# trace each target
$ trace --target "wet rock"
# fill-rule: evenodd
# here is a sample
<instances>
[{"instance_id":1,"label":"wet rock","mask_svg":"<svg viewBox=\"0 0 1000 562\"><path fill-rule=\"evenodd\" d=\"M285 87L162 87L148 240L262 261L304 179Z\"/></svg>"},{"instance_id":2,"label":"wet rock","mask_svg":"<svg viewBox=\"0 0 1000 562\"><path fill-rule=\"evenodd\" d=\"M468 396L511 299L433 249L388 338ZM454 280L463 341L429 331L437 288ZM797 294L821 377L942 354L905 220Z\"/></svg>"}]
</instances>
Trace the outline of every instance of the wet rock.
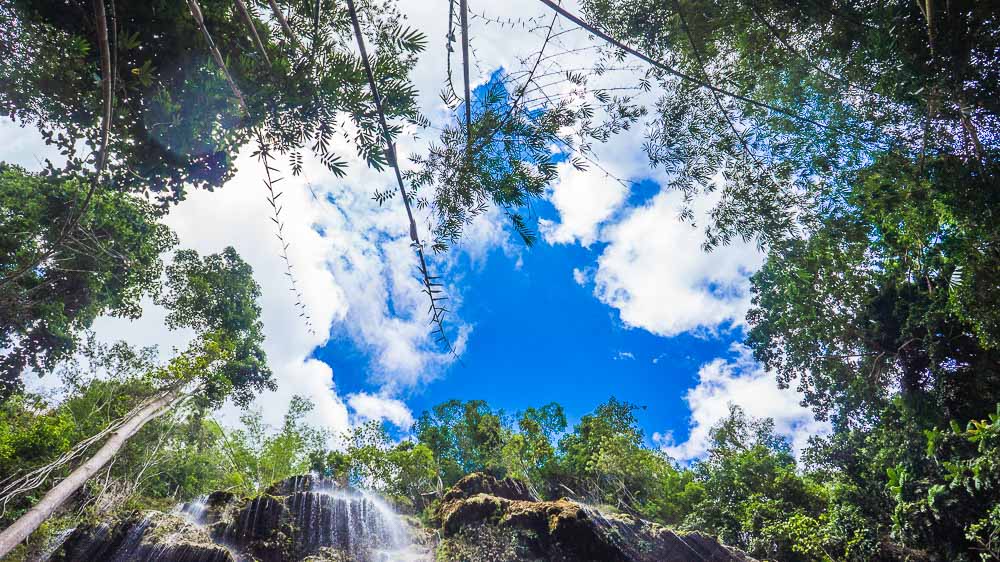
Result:
<instances>
[{"instance_id":1,"label":"wet rock","mask_svg":"<svg viewBox=\"0 0 1000 562\"><path fill-rule=\"evenodd\" d=\"M525 499L511 486L486 475L479 474L468 477L446 494L435 515L445 539L438 557L447 560L479 561L494 560L596 561L649 562L723 562L752 560L743 553L726 547L713 538L699 533L678 533L656 524L623 515L606 515L594 509L567 499L540 501ZM494 495L480 490L497 490L515 498Z\"/></svg>"},{"instance_id":2,"label":"wet rock","mask_svg":"<svg viewBox=\"0 0 1000 562\"><path fill-rule=\"evenodd\" d=\"M214 525L211 533L220 542L230 545L245 557L265 562L277 562L310 558L316 560L338 560L340 556L350 560L364 561L380 559L383 553L406 549L410 542L410 536L400 518L386 505L377 498L353 490L336 488L331 482L309 477L297 477L272 486L266 494L253 499L241 506L227 522Z\"/></svg>"},{"instance_id":3,"label":"wet rock","mask_svg":"<svg viewBox=\"0 0 1000 562\"><path fill-rule=\"evenodd\" d=\"M214 543L208 533L203 529L180 516L152 511L135 515L112 525L105 523L77 528L50 557L51 561L64 562L88 561L123 562L138 560L155 560L165 562L237 562L232 553L224 547Z\"/></svg>"},{"instance_id":4,"label":"wet rock","mask_svg":"<svg viewBox=\"0 0 1000 562\"><path fill-rule=\"evenodd\" d=\"M462 478L446 493L443 499L447 503L458 499L469 498L478 494L485 494L511 500L517 500L534 501L538 499L535 495L531 493L523 482L510 478L498 479L483 473L473 473Z\"/></svg>"},{"instance_id":5,"label":"wet rock","mask_svg":"<svg viewBox=\"0 0 1000 562\"><path fill-rule=\"evenodd\" d=\"M625 515L609 515L568 499L537 501L522 483L509 479L499 480L483 474L474 474L462 479L442 497L428 527L413 517L399 516L377 497L339 487L323 479L300 477L279 483L257 498L245 499L221 491L189 503L170 515L158 512L137 513L115 522L81 527L72 532L50 559L62 562L122 562L134 560L154 560L166 562L278 562L293 561L328 562L360 562L452 560L465 562L590 561L629 562L718 562L751 561L745 554L722 545L714 538L698 533L682 533Z\"/></svg>"}]
</instances>

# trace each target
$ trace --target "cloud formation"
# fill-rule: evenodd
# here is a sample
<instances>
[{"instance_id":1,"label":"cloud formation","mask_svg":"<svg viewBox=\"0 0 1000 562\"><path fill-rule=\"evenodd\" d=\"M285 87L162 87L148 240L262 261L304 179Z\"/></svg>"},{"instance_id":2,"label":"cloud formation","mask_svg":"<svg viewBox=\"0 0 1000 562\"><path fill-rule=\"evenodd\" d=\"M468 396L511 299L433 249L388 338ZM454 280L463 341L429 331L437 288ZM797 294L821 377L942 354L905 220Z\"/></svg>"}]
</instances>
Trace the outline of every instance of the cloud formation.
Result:
<instances>
[{"instance_id":1,"label":"cloud formation","mask_svg":"<svg viewBox=\"0 0 1000 562\"><path fill-rule=\"evenodd\" d=\"M689 461L705 456L710 444L710 429L729 414L730 405L739 406L748 416L756 418L773 418L775 425L775 432L789 441L796 456L804 449L810 436L828 434L833 430L829 423L815 420L810 410L800 405L801 394L793 389L779 389L773 373L768 372L753 360L750 350L742 345L733 343L731 350L734 355L731 359L717 358L701 366L698 373L699 383L685 394L685 400L690 409L690 432L687 440L677 443L671 434L653 433L653 440L669 455L681 461Z\"/></svg>"},{"instance_id":2,"label":"cloud formation","mask_svg":"<svg viewBox=\"0 0 1000 562\"><path fill-rule=\"evenodd\" d=\"M543 219L539 220L539 229L546 242L553 244L564 244L578 242L587 248L597 239L598 227L611 216L624 203L627 193L626 188L615 180L600 173L587 170L578 170L569 161L558 164L559 179L549 191L548 198L559 214L559 222Z\"/></svg>"},{"instance_id":3,"label":"cloud formation","mask_svg":"<svg viewBox=\"0 0 1000 562\"><path fill-rule=\"evenodd\" d=\"M631 210L621 221L606 228L604 238L608 245L598 259L595 277L595 295L604 303L618 310L624 324L667 337L694 330L713 330L724 324L741 324L749 303L749 275L762 264L762 256L753 245L735 241L708 254L701 249L704 238L702 230L678 218L682 203L681 193L660 191L647 205ZM711 204L708 196L695 200L696 224L701 224Z\"/></svg>"},{"instance_id":4,"label":"cloud formation","mask_svg":"<svg viewBox=\"0 0 1000 562\"><path fill-rule=\"evenodd\" d=\"M401 400L361 392L348 395L348 403L355 414L357 422L361 423L372 420L386 420L404 430L409 428L414 424L414 419L408 407Z\"/></svg>"}]
</instances>

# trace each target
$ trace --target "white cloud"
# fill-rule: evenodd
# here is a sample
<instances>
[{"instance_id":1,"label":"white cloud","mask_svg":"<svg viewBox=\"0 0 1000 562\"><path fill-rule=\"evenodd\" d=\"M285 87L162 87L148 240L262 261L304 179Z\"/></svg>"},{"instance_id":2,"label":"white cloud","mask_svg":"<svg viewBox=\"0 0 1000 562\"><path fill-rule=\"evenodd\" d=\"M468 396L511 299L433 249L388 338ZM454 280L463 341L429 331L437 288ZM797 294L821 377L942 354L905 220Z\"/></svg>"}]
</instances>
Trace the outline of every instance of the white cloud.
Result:
<instances>
[{"instance_id":1,"label":"white cloud","mask_svg":"<svg viewBox=\"0 0 1000 562\"><path fill-rule=\"evenodd\" d=\"M550 189L548 198L558 211L560 220L558 223L543 219L539 221L539 229L545 240L551 244L563 244L577 242L588 248L597 238L599 225L608 219L623 203L627 194L625 186L595 170L578 170L569 161L558 164L559 179Z\"/></svg>"},{"instance_id":2,"label":"white cloud","mask_svg":"<svg viewBox=\"0 0 1000 562\"><path fill-rule=\"evenodd\" d=\"M408 407L401 400L361 392L348 395L348 402L356 417L356 422L363 422L371 420L387 420L403 430L407 429L413 425L414 419Z\"/></svg>"},{"instance_id":3,"label":"white cloud","mask_svg":"<svg viewBox=\"0 0 1000 562\"><path fill-rule=\"evenodd\" d=\"M748 275L762 263L762 256L755 247L738 241L709 253L702 251L703 231L678 218L683 196L677 192L661 192L645 205L632 210L619 222L606 228L604 238L609 244L598 259L598 267L595 277L595 295L603 302L619 310L622 321L628 326L641 328L662 336L671 336L697 329L712 330L725 323L741 324L750 301ZM700 224L712 202L705 196L694 202L697 220Z\"/></svg>"},{"instance_id":4,"label":"white cloud","mask_svg":"<svg viewBox=\"0 0 1000 562\"><path fill-rule=\"evenodd\" d=\"M800 405L801 394L793 389L782 389L778 387L775 377L754 361L748 348L734 343L731 349L735 355L733 359L718 358L701 366L698 373L699 383L685 394L685 399L691 411L689 436L684 442L676 443L671 432L653 435L653 439L671 456L682 461L689 461L703 456L708 451L711 428L728 415L730 405L740 406L749 417L774 419L776 433L788 439L797 457L804 449L810 436L828 434L832 429L829 423L815 420L810 410Z\"/></svg>"}]
</instances>

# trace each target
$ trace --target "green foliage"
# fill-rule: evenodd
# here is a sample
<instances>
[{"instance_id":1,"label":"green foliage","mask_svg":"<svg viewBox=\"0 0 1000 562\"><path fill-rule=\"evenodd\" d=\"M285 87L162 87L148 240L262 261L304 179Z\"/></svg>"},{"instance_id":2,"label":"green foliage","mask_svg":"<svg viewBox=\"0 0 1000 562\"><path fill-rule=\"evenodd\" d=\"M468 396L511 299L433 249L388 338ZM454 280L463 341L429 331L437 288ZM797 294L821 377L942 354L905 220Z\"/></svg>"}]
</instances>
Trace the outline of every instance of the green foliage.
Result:
<instances>
[{"instance_id":1,"label":"green foliage","mask_svg":"<svg viewBox=\"0 0 1000 562\"><path fill-rule=\"evenodd\" d=\"M140 314L139 300L157 288L162 269L160 254L176 244L174 234L159 222L152 206L126 194L111 191L96 193L86 211L78 208L89 189L84 180L75 176L62 177L31 174L17 167L0 164L0 346L4 351L0 364L0 400L20 388L20 374L28 366L41 375L75 352L81 334L99 315L106 314L134 318ZM35 267L31 267L41 256L46 258Z\"/></svg>"},{"instance_id":2,"label":"green foliage","mask_svg":"<svg viewBox=\"0 0 1000 562\"><path fill-rule=\"evenodd\" d=\"M702 493L700 484L694 481L693 473L677 469L668 457L658 450L645 447L635 414L637 406L611 398L593 413L583 416L574 429L559 440L559 458L557 462L557 478L548 485L549 494L562 495L567 489L585 500L612 506L669 524L679 524Z\"/></svg>"},{"instance_id":3,"label":"green foliage","mask_svg":"<svg viewBox=\"0 0 1000 562\"><path fill-rule=\"evenodd\" d=\"M824 487L800 475L787 443L774 436L772 420L750 420L737 408L733 407L729 416L711 431L711 445L707 457L694 467L706 498L696 506L686 522L691 527L716 533L723 542L742 548L755 557L780 560L820 560L825 533L821 532L822 518L827 499Z\"/></svg>"},{"instance_id":4,"label":"green foliage","mask_svg":"<svg viewBox=\"0 0 1000 562\"><path fill-rule=\"evenodd\" d=\"M553 468L557 452L555 438L566 429L567 424L562 407L554 402L538 408L530 407L519 415L516 431L511 431L507 438L501 451L502 465L507 468L508 475L526 482L537 489L543 487L546 479Z\"/></svg>"},{"instance_id":5,"label":"green foliage","mask_svg":"<svg viewBox=\"0 0 1000 562\"><path fill-rule=\"evenodd\" d=\"M218 345L226 358L213 370L204 369L199 375L200 385L198 398L209 404L217 404L229 396L239 405L245 406L262 390L276 388L263 349L263 325L259 319L260 308L257 302L261 291L252 276L252 268L244 262L232 247L227 247L222 254L213 254L202 259L194 250L181 250L176 253L172 264L167 267L165 289L156 300L169 310L166 321L170 328L189 327Z\"/></svg>"},{"instance_id":6,"label":"green foliage","mask_svg":"<svg viewBox=\"0 0 1000 562\"><path fill-rule=\"evenodd\" d=\"M65 451L72 445L71 439L76 428L70 412L62 411L50 416L38 416L45 406L45 402L40 396L21 393L0 404L0 471L9 475L37 464L39 460L45 459L52 451Z\"/></svg>"},{"instance_id":7,"label":"green foliage","mask_svg":"<svg viewBox=\"0 0 1000 562\"><path fill-rule=\"evenodd\" d=\"M465 226L492 204L502 209L525 244L531 245L536 237L519 211L533 199L542 196L545 187L557 177L556 166L552 160L551 145L556 142L559 131L573 123L574 116L568 107L554 108L539 115L530 115L517 106L521 98L512 100L503 82L495 81L488 86L470 127L456 123L442 132L440 145L431 145L427 156L417 156L413 159L419 170L408 175L415 191L427 186L434 186L433 202L425 197L418 198L418 207L433 207L438 222L434 230L434 251L443 251L460 238Z\"/></svg>"},{"instance_id":8,"label":"green foliage","mask_svg":"<svg viewBox=\"0 0 1000 562\"><path fill-rule=\"evenodd\" d=\"M427 445L431 450L438 464L442 480L447 487L466 474L481 471L500 475L503 471L502 454L505 430L501 412L495 412L483 401L475 400L463 403L455 399L438 405L421 415L414 428L418 441Z\"/></svg>"},{"instance_id":9,"label":"green foliage","mask_svg":"<svg viewBox=\"0 0 1000 562\"><path fill-rule=\"evenodd\" d=\"M1000 233L987 210L996 206L996 193L985 178L959 165L953 158L941 157L920 163L892 157L871 165L846 199L847 206L825 219L809 238L791 240L774 246L763 269L753 277L754 305L747 318L752 328L747 338L758 359L776 371L784 385L797 378L808 402L822 415L835 407L846 424L852 416L876 413L888 403L896 387L910 406L921 409L938 424L952 418L964 419L997 403L997 353L993 342L993 316L999 305L991 291L968 289L987 285L1000 264L992 252L982 250L996 245ZM962 286L954 287L951 280L956 267L962 267Z\"/></svg>"},{"instance_id":10,"label":"green foliage","mask_svg":"<svg viewBox=\"0 0 1000 562\"><path fill-rule=\"evenodd\" d=\"M402 507L418 511L425 507L426 501L437 488L437 467L433 453L426 444L405 440L394 444L381 422L369 422L356 427L341 437L346 446L343 453L332 453L333 457L348 466L346 482L355 486L375 491Z\"/></svg>"},{"instance_id":11,"label":"green foliage","mask_svg":"<svg viewBox=\"0 0 1000 562\"><path fill-rule=\"evenodd\" d=\"M930 429L924 432L927 438L926 456L930 463L915 467L901 465L887 469L889 490L895 502L892 518L894 534L905 542L928 545L941 556L953 560L995 560L1000 554L1000 545L997 541L1000 531L997 507L1000 503L1000 404L995 412L980 420L973 419L964 427L954 421L948 429Z\"/></svg>"},{"instance_id":12,"label":"green foliage","mask_svg":"<svg viewBox=\"0 0 1000 562\"><path fill-rule=\"evenodd\" d=\"M274 484L290 477L308 472L313 458L324 449L327 434L306 424L303 419L315 406L307 400L295 395L291 401L280 430L276 431L263 422L261 411L248 412L241 417L242 428L229 432L220 429L221 448L226 460L226 470L222 482L224 488L248 496L258 495Z\"/></svg>"},{"instance_id":13,"label":"green foliage","mask_svg":"<svg viewBox=\"0 0 1000 562\"><path fill-rule=\"evenodd\" d=\"M314 4L278 1L295 39L286 36L266 2L248 2L268 60L247 43L247 28L230 2L203 0L199 3L208 29L248 107L245 115L218 67L186 3L115 2L110 36L114 81L114 103L108 173L111 187L148 194L164 204L183 200L185 187L219 188L232 176L235 153L259 130L268 148L289 155L295 172L301 172L301 151L307 147L334 172L343 175L344 161L329 149L345 115L359 128L354 140L359 154L376 168L386 163L376 120L370 110L366 82L353 49L352 31L343 3L325 2L314 28ZM70 157L70 169L81 169L88 161L75 155L76 142L97 143L101 99L93 77L101 75L95 18L83 4L68 10L58 2L18 2L0 9L0 23L13 34L5 44L13 51L0 64L0 107L17 121L33 124ZM415 91L406 76L425 42L421 32L400 25L401 15L389 2L358 2L364 29L377 54L373 69L383 91L388 117L416 120Z\"/></svg>"},{"instance_id":14,"label":"green foliage","mask_svg":"<svg viewBox=\"0 0 1000 562\"><path fill-rule=\"evenodd\" d=\"M857 173L885 154L916 160L941 153L960 157L971 171L991 162L998 147L995 131L998 51L994 25L998 6L970 0L942 5L898 1L878 3L842 2L837 6L769 0L730 2L625 0L587 0L582 6L589 21L623 42L689 76L685 81L659 70L656 75L667 93L659 103L660 119L650 131L646 149L652 163L679 173L673 184L687 195L722 190L706 228L708 247L738 237L769 245L810 227L854 187ZM725 91L712 94L697 81Z\"/></svg>"},{"instance_id":15,"label":"green foliage","mask_svg":"<svg viewBox=\"0 0 1000 562\"><path fill-rule=\"evenodd\" d=\"M570 162L576 169L585 170L591 141L605 142L614 134L629 128L646 114L646 108L633 102L631 95L611 96L606 90L587 88L587 76L567 70L555 84L540 85L533 77L538 67L537 63L529 70L512 73L497 71L486 86L470 100L461 99L447 88L441 97L448 108L457 109L468 101L470 120L467 124L464 116L445 127L439 138L440 143L430 145L427 155L412 156L416 169L407 173L413 189L418 192L417 205L422 208L431 208L436 219L433 232L435 251L444 251L459 240L465 227L493 204L503 212L514 231L526 245L531 246L537 238L523 213L559 176L553 148L570 155ZM547 90L562 82L574 86L573 93L566 95ZM375 194L380 203L392 196L391 191ZM595 105L603 110L604 120L597 123ZM433 196L419 195L421 188L433 188ZM542 59L544 46L536 58Z\"/></svg>"}]
</instances>

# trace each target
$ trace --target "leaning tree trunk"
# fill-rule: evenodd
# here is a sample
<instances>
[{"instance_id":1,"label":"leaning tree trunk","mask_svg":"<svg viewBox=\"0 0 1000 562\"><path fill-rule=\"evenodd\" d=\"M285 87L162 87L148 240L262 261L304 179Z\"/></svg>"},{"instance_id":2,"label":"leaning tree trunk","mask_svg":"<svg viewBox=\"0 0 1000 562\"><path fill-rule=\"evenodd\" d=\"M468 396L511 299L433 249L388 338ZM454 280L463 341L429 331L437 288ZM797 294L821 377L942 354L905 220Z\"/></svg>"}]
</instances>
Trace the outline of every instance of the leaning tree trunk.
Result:
<instances>
[{"instance_id":1,"label":"leaning tree trunk","mask_svg":"<svg viewBox=\"0 0 1000 562\"><path fill-rule=\"evenodd\" d=\"M33 532L56 510L117 454L130 438L136 434L147 423L165 413L184 397L179 387L159 395L135 412L105 443L93 456L50 490L38 503L9 527L0 532L0 559L7 555L13 548L23 541Z\"/></svg>"}]
</instances>

